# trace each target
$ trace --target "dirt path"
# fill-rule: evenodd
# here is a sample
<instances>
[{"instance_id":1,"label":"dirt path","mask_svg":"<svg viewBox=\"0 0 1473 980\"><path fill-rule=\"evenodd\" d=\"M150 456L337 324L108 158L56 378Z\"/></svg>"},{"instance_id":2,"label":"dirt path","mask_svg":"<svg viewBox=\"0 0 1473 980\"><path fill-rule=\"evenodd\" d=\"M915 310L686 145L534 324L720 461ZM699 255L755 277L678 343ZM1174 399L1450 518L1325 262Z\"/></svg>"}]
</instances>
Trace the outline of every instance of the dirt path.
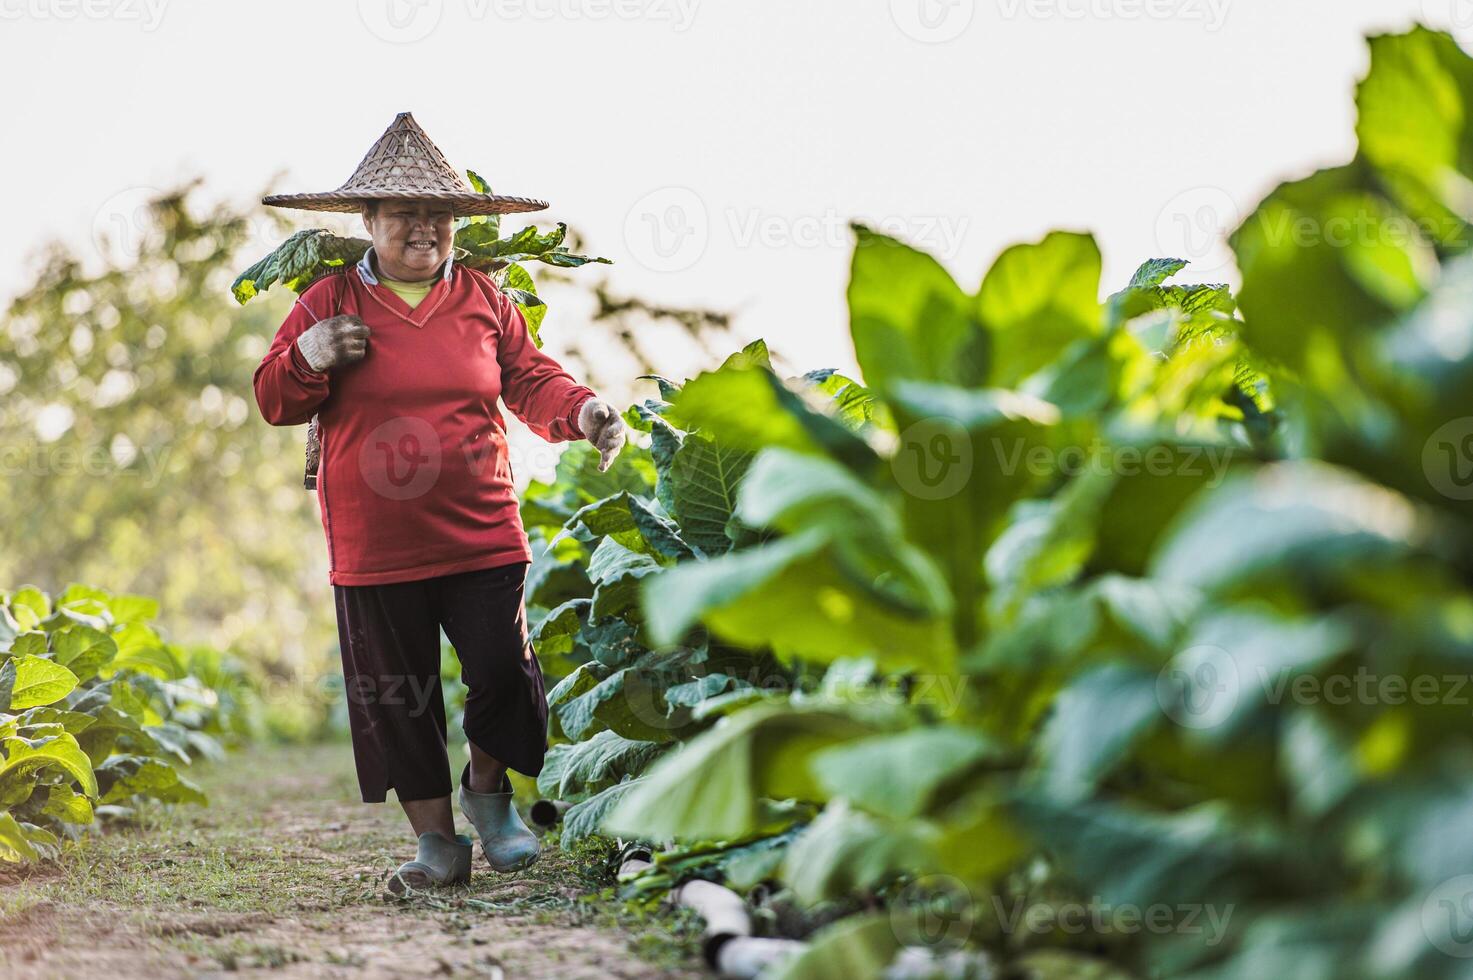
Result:
<instances>
[{"instance_id":1,"label":"dirt path","mask_svg":"<svg viewBox=\"0 0 1473 980\"><path fill-rule=\"evenodd\" d=\"M382 880L414 851L397 805L368 806L358 801L348 747L337 745L249 750L194 775L211 796L211 806L156 816L138 828L95 836L55 865L0 879L0 976L146 978L254 974L288 977L705 977L691 953L693 924L660 917L637 920L612 900L582 900L601 888L602 864L595 855L546 850L534 869L507 877L493 874L479 856L471 884L434 898L393 903L382 900Z\"/></svg>"}]
</instances>

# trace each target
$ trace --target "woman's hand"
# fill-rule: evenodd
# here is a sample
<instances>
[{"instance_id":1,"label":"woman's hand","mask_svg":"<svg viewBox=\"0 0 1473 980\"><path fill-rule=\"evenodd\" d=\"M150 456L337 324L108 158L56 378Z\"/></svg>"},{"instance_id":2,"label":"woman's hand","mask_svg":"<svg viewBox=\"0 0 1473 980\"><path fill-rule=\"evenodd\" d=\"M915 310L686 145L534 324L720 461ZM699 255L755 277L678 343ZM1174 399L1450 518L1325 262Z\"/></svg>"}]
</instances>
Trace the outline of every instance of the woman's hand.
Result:
<instances>
[{"instance_id":1,"label":"woman's hand","mask_svg":"<svg viewBox=\"0 0 1473 980\"><path fill-rule=\"evenodd\" d=\"M613 405L599 398L591 398L583 404L579 412L578 426L588 440L601 454L599 472L606 471L624 444L626 436L626 427L620 414Z\"/></svg>"},{"instance_id":2,"label":"woman's hand","mask_svg":"<svg viewBox=\"0 0 1473 980\"><path fill-rule=\"evenodd\" d=\"M311 368L318 373L360 361L366 354L366 348L370 330L362 320L353 315L338 315L318 322L299 336L296 341L299 350Z\"/></svg>"}]
</instances>

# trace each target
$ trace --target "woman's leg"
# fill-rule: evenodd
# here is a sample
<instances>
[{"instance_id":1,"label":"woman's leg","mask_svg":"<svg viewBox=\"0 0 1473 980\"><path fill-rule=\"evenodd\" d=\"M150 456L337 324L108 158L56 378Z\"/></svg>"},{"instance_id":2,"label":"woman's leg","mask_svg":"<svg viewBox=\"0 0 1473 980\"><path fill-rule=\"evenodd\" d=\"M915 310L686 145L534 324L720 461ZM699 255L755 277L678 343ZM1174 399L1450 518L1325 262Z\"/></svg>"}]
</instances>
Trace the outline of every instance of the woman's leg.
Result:
<instances>
[{"instance_id":1,"label":"woman's leg","mask_svg":"<svg viewBox=\"0 0 1473 980\"><path fill-rule=\"evenodd\" d=\"M473 792L499 792L507 767L532 776L541 771L546 744L547 712L545 692L540 668L528 636L523 591L527 562L447 576L440 579L440 621L462 664L462 678L467 687L464 727L472 751L467 783Z\"/></svg>"},{"instance_id":2,"label":"woman's leg","mask_svg":"<svg viewBox=\"0 0 1473 980\"><path fill-rule=\"evenodd\" d=\"M467 782L472 791L480 793L492 793L500 791L507 768L504 763L482 750L473 741L469 741L470 765Z\"/></svg>"},{"instance_id":3,"label":"woman's leg","mask_svg":"<svg viewBox=\"0 0 1473 980\"><path fill-rule=\"evenodd\" d=\"M454 838L444 702L440 681L440 630L433 580L375 586L334 586L350 726L361 793L365 802L384 802L388 788L393 788L417 835L433 830Z\"/></svg>"}]
</instances>

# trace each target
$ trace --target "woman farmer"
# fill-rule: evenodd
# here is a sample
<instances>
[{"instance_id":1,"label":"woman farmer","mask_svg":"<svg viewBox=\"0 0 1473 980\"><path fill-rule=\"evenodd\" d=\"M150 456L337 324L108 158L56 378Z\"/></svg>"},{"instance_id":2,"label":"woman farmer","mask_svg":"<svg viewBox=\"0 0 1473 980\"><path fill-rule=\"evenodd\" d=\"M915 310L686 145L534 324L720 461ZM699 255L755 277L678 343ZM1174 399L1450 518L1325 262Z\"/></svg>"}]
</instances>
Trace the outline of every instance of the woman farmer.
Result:
<instances>
[{"instance_id":1,"label":"woman farmer","mask_svg":"<svg viewBox=\"0 0 1473 980\"><path fill-rule=\"evenodd\" d=\"M373 243L356 267L337 270L307 288L286 318L254 376L256 401L269 424L298 425L317 415L321 445L317 495L327 542L357 775L364 802L383 802L392 787L418 839L418 856L398 869L390 888L439 886L469 879L472 840L455 832L440 665L440 630L457 649L467 690L464 726L471 758L459 778L459 807L477 832L485 860L498 872L523 867L536 858L539 845L514 808L507 768L533 776L542 768L548 720L543 680L527 631L522 587L532 554L520 521L500 400L544 440L589 439L607 469L626 437L619 413L535 346L520 311L485 274L455 263L451 250L454 217L544 209L545 202L473 192L406 112L376 142L347 183L334 192L269 196L263 203L308 210L359 211Z\"/></svg>"}]
</instances>

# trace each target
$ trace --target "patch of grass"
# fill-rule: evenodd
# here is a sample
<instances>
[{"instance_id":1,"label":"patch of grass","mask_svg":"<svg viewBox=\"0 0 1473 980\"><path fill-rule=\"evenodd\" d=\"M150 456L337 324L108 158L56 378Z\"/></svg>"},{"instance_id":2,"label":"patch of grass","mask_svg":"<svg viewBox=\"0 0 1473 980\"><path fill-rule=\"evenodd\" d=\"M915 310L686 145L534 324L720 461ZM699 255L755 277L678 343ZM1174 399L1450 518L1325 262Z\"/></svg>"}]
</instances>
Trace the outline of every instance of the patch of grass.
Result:
<instances>
[{"instance_id":1,"label":"patch of grass","mask_svg":"<svg viewBox=\"0 0 1473 980\"><path fill-rule=\"evenodd\" d=\"M193 955L213 960L224 970L231 971L253 968L277 969L293 963L306 961L308 958L295 951L273 944L261 944L239 937L226 940L210 939L198 937L183 937L175 943L182 949Z\"/></svg>"}]
</instances>

